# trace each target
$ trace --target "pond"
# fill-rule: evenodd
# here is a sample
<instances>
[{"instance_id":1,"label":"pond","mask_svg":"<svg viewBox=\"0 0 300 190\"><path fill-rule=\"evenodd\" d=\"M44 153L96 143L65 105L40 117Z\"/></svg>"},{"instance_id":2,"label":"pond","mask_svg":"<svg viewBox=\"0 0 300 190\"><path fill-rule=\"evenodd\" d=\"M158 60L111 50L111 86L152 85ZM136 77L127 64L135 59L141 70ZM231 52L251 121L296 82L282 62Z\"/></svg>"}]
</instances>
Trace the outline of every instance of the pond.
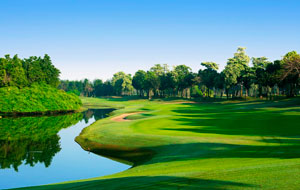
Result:
<instances>
[{"instance_id":1,"label":"pond","mask_svg":"<svg viewBox=\"0 0 300 190\"><path fill-rule=\"evenodd\" d=\"M113 109L90 109L85 112L55 116L31 117L5 118L0 119L0 189L14 188L19 187L33 186L66 181L82 179L107 175L119 172L127 169L131 166L126 165L92 153L85 151L74 141L75 137L79 135L82 129L88 126L97 120L106 117Z\"/></svg>"}]
</instances>

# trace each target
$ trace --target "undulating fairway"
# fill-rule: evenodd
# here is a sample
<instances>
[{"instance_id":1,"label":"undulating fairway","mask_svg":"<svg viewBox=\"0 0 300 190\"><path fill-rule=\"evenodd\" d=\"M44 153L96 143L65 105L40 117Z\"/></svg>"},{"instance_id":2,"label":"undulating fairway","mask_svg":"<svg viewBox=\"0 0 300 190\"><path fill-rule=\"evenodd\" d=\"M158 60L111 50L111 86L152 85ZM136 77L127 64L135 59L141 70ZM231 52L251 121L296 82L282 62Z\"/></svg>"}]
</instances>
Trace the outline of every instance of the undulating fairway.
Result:
<instances>
[{"instance_id":1,"label":"undulating fairway","mask_svg":"<svg viewBox=\"0 0 300 190\"><path fill-rule=\"evenodd\" d=\"M83 104L87 107L111 107L118 108L110 117L100 120L83 130L76 140L84 149L124 162L132 163L133 167L123 172L108 176L45 186L33 187L28 189L175 189L300 189L300 99L291 99L276 101L263 101L259 100L245 101L227 101L215 103L198 103L179 101L139 100L82 98ZM111 119L126 113L136 113L128 116L127 121Z\"/></svg>"}]
</instances>

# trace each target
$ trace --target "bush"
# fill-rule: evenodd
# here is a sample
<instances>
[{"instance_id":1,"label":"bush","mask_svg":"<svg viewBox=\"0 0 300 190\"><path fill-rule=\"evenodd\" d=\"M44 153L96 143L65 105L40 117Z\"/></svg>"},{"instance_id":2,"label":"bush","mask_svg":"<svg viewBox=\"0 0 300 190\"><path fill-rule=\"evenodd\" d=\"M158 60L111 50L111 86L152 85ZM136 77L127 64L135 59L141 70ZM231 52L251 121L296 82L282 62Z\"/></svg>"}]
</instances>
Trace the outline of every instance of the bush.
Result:
<instances>
[{"instance_id":1,"label":"bush","mask_svg":"<svg viewBox=\"0 0 300 190\"><path fill-rule=\"evenodd\" d=\"M61 90L59 90L48 85L42 85L34 84L34 85L20 89L17 87L6 87L0 88L0 112L5 113L12 113L47 112L52 112L71 111L76 110L80 108L82 104L80 99L76 95L71 93L69 94Z\"/></svg>"}]
</instances>

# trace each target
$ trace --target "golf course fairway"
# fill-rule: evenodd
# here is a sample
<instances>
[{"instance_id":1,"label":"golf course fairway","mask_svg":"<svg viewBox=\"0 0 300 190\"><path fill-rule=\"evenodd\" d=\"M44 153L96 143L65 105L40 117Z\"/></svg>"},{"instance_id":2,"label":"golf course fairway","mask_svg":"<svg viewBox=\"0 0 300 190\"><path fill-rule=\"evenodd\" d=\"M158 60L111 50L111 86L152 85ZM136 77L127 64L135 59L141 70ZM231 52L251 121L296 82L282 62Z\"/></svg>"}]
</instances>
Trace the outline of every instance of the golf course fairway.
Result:
<instances>
[{"instance_id":1,"label":"golf course fairway","mask_svg":"<svg viewBox=\"0 0 300 190\"><path fill-rule=\"evenodd\" d=\"M296 98L273 101L254 100L244 101L228 101L204 103L181 100L129 100L122 98L101 99L97 98L82 98L83 106L97 108L106 107L117 108L110 116L96 122L83 130L76 140L84 149L112 159L133 165L133 167L125 171L108 176L35 187L28 187L24 189L112 189L239 189L300 189L300 99Z\"/></svg>"}]
</instances>

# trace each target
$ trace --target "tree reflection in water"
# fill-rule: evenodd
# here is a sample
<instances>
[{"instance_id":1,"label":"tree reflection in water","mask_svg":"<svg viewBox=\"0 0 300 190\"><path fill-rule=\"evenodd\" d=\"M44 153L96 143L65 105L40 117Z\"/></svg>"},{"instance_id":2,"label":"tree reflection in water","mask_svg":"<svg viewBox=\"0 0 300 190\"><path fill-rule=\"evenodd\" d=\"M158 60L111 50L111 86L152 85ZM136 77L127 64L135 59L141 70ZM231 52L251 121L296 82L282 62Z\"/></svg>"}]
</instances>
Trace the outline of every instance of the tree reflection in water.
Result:
<instances>
[{"instance_id":1,"label":"tree reflection in water","mask_svg":"<svg viewBox=\"0 0 300 190\"><path fill-rule=\"evenodd\" d=\"M55 155L61 150L58 133L62 129L74 125L83 119L87 123L89 119L94 116L96 120L106 117L113 109L105 109L101 110L91 109L84 112L71 114L54 116L32 117L4 118L0 119L0 169L14 168L15 171L18 171L18 167L23 164L33 166L38 163L43 163L45 167L49 167Z\"/></svg>"},{"instance_id":2,"label":"tree reflection in water","mask_svg":"<svg viewBox=\"0 0 300 190\"><path fill-rule=\"evenodd\" d=\"M115 110L116 109L88 109L87 111L83 112L82 111L83 115L83 116L85 123L88 123L88 120L94 116L95 120L103 119L104 118L108 116L108 112L109 113Z\"/></svg>"}]
</instances>

